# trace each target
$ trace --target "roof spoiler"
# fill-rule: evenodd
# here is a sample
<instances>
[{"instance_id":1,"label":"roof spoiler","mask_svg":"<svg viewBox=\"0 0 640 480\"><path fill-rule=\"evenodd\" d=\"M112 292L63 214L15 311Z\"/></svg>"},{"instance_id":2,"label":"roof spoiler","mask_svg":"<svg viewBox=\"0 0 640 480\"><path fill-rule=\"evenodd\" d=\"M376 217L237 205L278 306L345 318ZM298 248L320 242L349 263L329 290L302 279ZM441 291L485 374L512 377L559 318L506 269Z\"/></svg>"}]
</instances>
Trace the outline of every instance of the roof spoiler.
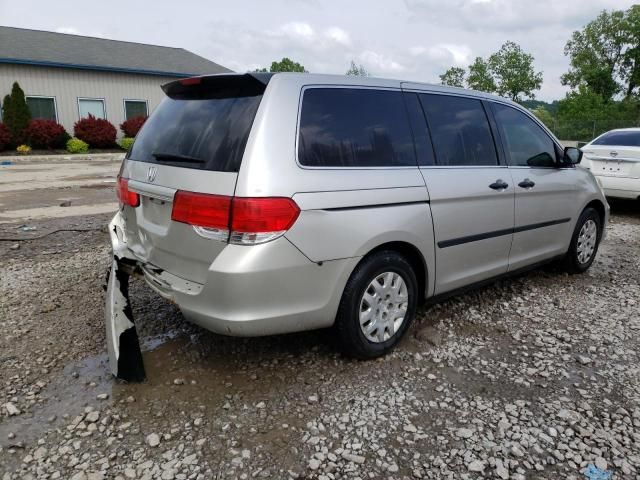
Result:
<instances>
[{"instance_id":1,"label":"roof spoiler","mask_svg":"<svg viewBox=\"0 0 640 480\"><path fill-rule=\"evenodd\" d=\"M274 73L255 73L235 74L222 74L191 77L178 80L162 85L162 89L169 98L176 99L209 99L234 97L255 96L263 94L265 89Z\"/></svg>"}]
</instances>

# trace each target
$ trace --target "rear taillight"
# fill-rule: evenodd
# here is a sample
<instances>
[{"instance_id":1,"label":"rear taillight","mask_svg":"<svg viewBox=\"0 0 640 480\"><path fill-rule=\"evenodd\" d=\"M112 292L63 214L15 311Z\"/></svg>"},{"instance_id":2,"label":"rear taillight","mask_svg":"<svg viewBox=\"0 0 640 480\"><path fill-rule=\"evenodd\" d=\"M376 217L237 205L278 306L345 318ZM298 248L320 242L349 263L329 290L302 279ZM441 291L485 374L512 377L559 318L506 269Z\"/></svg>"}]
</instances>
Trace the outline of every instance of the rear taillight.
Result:
<instances>
[{"instance_id":1,"label":"rear taillight","mask_svg":"<svg viewBox=\"0 0 640 480\"><path fill-rule=\"evenodd\" d=\"M192 225L197 233L205 237L229 242L235 244L249 245L267 242L281 236L293 225L300 211L293 199L280 197L254 198L232 197L179 191L175 194L172 215L172 220Z\"/></svg>"},{"instance_id":2,"label":"rear taillight","mask_svg":"<svg viewBox=\"0 0 640 480\"><path fill-rule=\"evenodd\" d=\"M299 207L292 199L283 197L263 198L252 198L234 197L232 204L230 243L243 244L253 244L267 242L284 234L295 222L300 212Z\"/></svg>"},{"instance_id":3,"label":"rear taillight","mask_svg":"<svg viewBox=\"0 0 640 480\"><path fill-rule=\"evenodd\" d=\"M116 190L117 198L121 204L126 205L133 207L137 207L140 203L140 199L138 194L134 192L129 190L128 185L128 179L120 177L118 177L117 181Z\"/></svg>"},{"instance_id":4,"label":"rear taillight","mask_svg":"<svg viewBox=\"0 0 640 480\"><path fill-rule=\"evenodd\" d=\"M226 196L212 195L183 191L179 191L175 193L172 214L172 220L192 225L197 232L203 236L223 241L227 241L229 236L229 217L231 205L231 197Z\"/></svg>"}]
</instances>

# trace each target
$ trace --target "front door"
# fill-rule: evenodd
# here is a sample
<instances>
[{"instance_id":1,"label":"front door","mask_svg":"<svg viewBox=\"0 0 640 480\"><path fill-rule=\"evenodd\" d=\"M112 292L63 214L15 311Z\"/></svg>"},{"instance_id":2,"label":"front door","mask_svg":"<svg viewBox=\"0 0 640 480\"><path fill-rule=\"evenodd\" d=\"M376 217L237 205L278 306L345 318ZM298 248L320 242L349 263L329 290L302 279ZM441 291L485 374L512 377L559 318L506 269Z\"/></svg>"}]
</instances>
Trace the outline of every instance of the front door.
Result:
<instances>
[{"instance_id":1,"label":"front door","mask_svg":"<svg viewBox=\"0 0 640 480\"><path fill-rule=\"evenodd\" d=\"M559 168L558 160L561 150L537 122L521 111L504 104L492 103L492 108L515 188L515 220L514 233L509 262L510 271L562 254L567 251L572 232L572 227L575 223L575 212L579 194L573 167Z\"/></svg>"},{"instance_id":2,"label":"front door","mask_svg":"<svg viewBox=\"0 0 640 480\"><path fill-rule=\"evenodd\" d=\"M507 272L509 251L511 246L514 216L514 186L508 168L500 163L483 102L474 98L436 94L419 94L420 99L427 121L435 159L430 166L421 162L421 170L429 192L435 239L436 275L435 293L438 294Z\"/></svg>"}]
</instances>

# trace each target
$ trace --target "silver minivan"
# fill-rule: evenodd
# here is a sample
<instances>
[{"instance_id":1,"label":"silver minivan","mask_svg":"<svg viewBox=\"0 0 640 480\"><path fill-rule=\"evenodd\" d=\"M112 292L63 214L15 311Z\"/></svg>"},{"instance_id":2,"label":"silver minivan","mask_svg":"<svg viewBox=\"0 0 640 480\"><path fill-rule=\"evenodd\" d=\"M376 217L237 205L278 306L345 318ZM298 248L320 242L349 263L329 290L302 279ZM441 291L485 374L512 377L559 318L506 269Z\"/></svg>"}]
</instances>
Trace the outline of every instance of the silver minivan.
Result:
<instances>
[{"instance_id":1,"label":"silver minivan","mask_svg":"<svg viewBox=\"0 0 640 480\"><path fill-rule=\"evenodd\" d=\"M591 172L578 166L582 153L573 148L562 148L557 139L525 109L503 98L461 89L392 80L308 74L249 74L212 75L175 81L162 87L167 97L146 122L124 160L118 180L119 211L109 225L114 255L107 291L106 312L108 346L113 373L131 381L145 376L127 292L129 274L140 275L160 295L177 304L187 320L224 335L256 336L332 327L346 353L359 358L372 358L388 352L406 332L420 302L441 298L461 289L560 258L570 272L583 272L592 264L608 218L608 205Z\"/></svg>"}]
</instances>

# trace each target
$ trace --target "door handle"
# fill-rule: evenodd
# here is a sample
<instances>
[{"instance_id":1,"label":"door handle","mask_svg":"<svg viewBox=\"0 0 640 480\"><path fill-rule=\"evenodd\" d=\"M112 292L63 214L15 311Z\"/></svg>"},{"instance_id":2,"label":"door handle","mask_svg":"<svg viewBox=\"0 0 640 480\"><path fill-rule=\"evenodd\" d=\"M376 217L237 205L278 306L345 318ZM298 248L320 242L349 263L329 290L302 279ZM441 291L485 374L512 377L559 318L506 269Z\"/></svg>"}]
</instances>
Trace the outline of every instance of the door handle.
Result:
<instances>
[{"instance_id":1,"label":"door handle","mask_svg":"<svg viewBox=\"0 0 640 480\"><path fill-rule=\"evenodd\" d=\"M509 185L507 183L500 179L498 179L493 183L489 185L489 188L496 190L503 190L507 189Z\"/></svg>"},{"instance_id":2,"label":"door handle","mask_svg":"<svg viewBox=\"0 0 640 480\"><path fill-rule=\"evenodd\" d=\"M518 184L519 187L527 189L529 188L533 188L535 185L535 183L529 179L527 178L526 177L523 181Z\"/></svg>"}]
</instances>

